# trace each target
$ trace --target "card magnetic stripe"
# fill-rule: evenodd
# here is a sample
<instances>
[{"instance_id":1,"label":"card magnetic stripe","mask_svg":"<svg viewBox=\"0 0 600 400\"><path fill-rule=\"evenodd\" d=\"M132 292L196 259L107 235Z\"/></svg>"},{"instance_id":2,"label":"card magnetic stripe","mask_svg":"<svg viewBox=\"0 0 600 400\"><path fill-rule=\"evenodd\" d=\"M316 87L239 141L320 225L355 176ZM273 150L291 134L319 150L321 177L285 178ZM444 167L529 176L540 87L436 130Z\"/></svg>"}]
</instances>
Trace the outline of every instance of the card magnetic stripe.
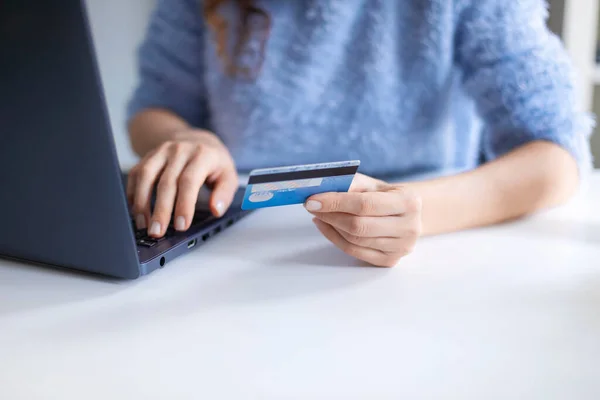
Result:
<instances>
[{"instance_id":1,"label":"card magnetic stripe","mask_svg":"<svg viewBox=\"0 0 600 400\"><path fill-rule=\"evenodd\" d=\"M248 183L250 185L254 184L269 183L273 182L294 180L318 178L332 177L336 176L353 175L357 172L359 166L348 166L346 167L330 168L310 170L287 172L277 173L265 175L250 175Z\"/></svg>"}]
</instances>

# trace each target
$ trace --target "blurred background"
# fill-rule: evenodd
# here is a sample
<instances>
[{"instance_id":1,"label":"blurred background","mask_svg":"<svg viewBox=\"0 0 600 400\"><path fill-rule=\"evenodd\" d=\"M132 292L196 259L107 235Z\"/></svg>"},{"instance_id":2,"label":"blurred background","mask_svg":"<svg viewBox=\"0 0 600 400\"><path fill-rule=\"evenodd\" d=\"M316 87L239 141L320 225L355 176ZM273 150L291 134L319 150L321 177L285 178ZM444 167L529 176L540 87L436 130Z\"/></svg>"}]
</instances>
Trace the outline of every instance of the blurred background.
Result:
<instances>
[{"instance_id":1,"label":"blurred background","mask_svg":"<svg viewBox=\"0 0 600 400\"><path fill-rule=\"evenodd\" d=\"M111 120L119 157L122 168L127 169L134 165L138 160L130 148L125 127L125 106L132 91L136 84L136 49L143 37L148 20L157 0L86 0L91 19L91 23ZM599 0L549 0L550 16L548 22L549 28L562 38L579 72L579 81L582 106L600 117L600 30L598 29L600 18ZM592 146L596 162L596 167L600 169L600 135L595 133L592 139Z\"/></svg>"}]
</instances>

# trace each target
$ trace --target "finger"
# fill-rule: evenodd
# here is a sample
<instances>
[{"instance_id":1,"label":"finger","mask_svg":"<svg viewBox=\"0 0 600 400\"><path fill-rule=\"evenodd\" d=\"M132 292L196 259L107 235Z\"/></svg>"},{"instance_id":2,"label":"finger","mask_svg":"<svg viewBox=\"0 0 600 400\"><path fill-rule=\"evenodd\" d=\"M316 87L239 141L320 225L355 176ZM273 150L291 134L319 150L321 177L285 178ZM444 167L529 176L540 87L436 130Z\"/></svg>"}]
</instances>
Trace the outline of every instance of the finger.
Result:
<instances>
[{"instance_id":1,"label":"finger","mask_svg":"<svg viewBox=\"0 0 600 400\"><path fill-rule=\"evenodd\" d=\"M135 216L138 229L145 229L150 219L151 209L150 211L152 190L157 180L167 161L167 154L164 152L156 152L145 160L139 166L136 173L135 188L133 203L133 211Z\"/></svg>"},{"instance_id":2,"label":"finger","mask_svg":"<svg viewBox=\"0 0 600 400\"><path fill-rule=\"evenodd\" d=\"M315 218L313 221L321 233L331 242L342 251L350 256L374 265L384 267L391 267L395 265L391 257L380 251L355 245L347 241L331 226Z\"/></svg>"},{"instance_id":3,"label":"finger","mask_svg":"<svg viewBox=\"0 0 600 400\"><path fill-rule=\"evenodd\" d=\"M135 195L136 180L137 178L136 171L136 167L133 167L129 172L127 177L126 194L128 203L131 208L133 208L133 204Z\"/></svg>"},{"instance_id":4,"label":"finger","mask_svg":"<svg viewBox=\"0 0 600 400\"><path fill-rule=\"evenodd\" d=\"M237 173L232 169L224 172L218 177L214 184L210 202L211 210L216 217L219 217L223 215L231 205L236 192L238 190L239 184Z\"/></svg>"},{"instance_id":5,"label":"finger","mask_svg":"<svg viewBox=\"0 0 600 400\"><path fill-rule=\"evenodd\" d=\"M405 246L403 243L404 239L389 237L363 237L350 234L340 229L335 230L348 242L358 246L378 250L387 254L400 253L404 251L403 247Z\"/></svg>"},{"instance_id":6,"label":"finger","mask_svg":"<svg viewBox=\"0 0 600 400\"><path fill-rule=\"evenodd\" d=\"M197 155L188 163L179 177L178 186L178 191L175 209L175 229L180 231L187 230L192 223L199 192L206 179L209 174L212 167L206 157L202 157L201 155Z\"/></svg>"},{"instance_id":7,"label":"finger","mask_svg":"<svg viewBox=\"0 0 600 400\"><path fill-rule=\"evenodd\" d=\"M163 236L172 218L174 205L178 190L178 183L181 174L189 160L189 154L183 149L174 147L171 153L170 158L161 176L157 186L156 199L152 220L148 233L151 237L159 237ZM181 220L175 221L181 228L182 224Z\"/></svg>"},{"instance_id":8,"label":"finger","mask_svg":"<svg viewBox=\"0 0 600 400\"><path fill-rule=\"evenodd\" d=\"M401 188L388 191L358 193L354 192L342 193L332 192L315 195L309 198L305 205L308 211L317 211L322 213L335 212L340 212L363 216L382 216L401 215L418 212L421 206L418 197L415 196Z\"/></svg>"},{"instance_id":9,"label":"finger","mask_svg":"<svg viewBox=\"0 0 600 400\"><path fill-rule=\"evenodd\" d=\"M126 189L127 199L128 205L132 213L133 217L135 221L136 228L139 230L146 229L147 225L147 217L142 213L136 214L134 210L134 206L136 193L136 189L138 176L136 166L130 170L127 179L127 185Z\"/></svg>"},{"instance_id":10,"label":"finger","mask_svg":"<svg viewBox=\"0 0 600 400\"><path fill-rule=\"evenodd\" d=\"M395 216L389 217L364 217L343 213L314 213L315 217L324 222L336 228L344 231L351 235L365 238L386 237L400 237L405 223L402 217Z\"/></svg>"}]
</instances>

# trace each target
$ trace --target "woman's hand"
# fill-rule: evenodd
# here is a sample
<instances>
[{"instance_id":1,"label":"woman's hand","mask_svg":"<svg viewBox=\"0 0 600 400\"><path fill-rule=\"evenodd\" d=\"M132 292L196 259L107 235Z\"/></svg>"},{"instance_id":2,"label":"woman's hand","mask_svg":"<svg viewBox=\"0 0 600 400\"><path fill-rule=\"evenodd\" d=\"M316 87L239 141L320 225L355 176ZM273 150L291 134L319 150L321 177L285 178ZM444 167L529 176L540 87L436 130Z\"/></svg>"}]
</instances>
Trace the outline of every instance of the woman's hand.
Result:
<instances>
[{"instance_id":1,"label":"woman's hand","mask_svg":"<svg viewBox=\"0 0 600 400\"><path fill-rule=\"evenodd\" d=\"M394 267L401 258L411 253L421 232L421 198L402 185L392 185L357 173L349 193L327 193L311 196L304 206L315 216L313 221L325 237L347 254L371 264L382 267Z\"/></svg>"},{"instance_id":2,"label":"woman's hand","mask_svg":"<svg viewBox=\"0 0 600 400\"><path fill-rule=\"evenodd\" d=\"M234 162L225 146L214 134L205 131L191 130L177 134L173 140L165 142L145 156L131 171L128 179L127 196L135 216L138 230L148 228L148 234L153 237L160 237L164 235L173 216L174 228L179 231L186 231L192 222L199 191L205 182L213 187L210 203L211 210L215 216L220 216L229 208L239 184ZM151 210L151 196L155 183L157 188L155 207Z\"/></svg>"}]
</instances>

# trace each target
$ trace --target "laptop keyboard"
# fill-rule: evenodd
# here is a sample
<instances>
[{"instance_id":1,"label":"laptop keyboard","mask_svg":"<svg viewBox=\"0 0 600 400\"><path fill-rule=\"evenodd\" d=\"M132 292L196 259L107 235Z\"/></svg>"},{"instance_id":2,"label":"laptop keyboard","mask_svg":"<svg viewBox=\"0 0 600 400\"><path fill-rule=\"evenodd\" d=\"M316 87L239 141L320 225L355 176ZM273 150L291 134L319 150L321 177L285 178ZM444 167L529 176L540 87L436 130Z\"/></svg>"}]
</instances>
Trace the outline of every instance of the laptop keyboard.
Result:
<instances>
[{"instance_id":1,"label":"laptop keyboard","mask_svg":"<svg viewBox=\"0 0 600 400\"><path fill-rule=\"evenodd\" d=\"M139 230L136 226L134 218L133 217L131 221L135 236L137 245L148 248L153 247L164 240L173 237L177 235L185 234L185 232L179 232L174 229L172 220L164 236L160 238L156 238L148 236L146 229ZM199 223L204 223L215 217L209 212L196 211L194 218L192 222L192 226Z\"/></svg>"}]
</instances>

